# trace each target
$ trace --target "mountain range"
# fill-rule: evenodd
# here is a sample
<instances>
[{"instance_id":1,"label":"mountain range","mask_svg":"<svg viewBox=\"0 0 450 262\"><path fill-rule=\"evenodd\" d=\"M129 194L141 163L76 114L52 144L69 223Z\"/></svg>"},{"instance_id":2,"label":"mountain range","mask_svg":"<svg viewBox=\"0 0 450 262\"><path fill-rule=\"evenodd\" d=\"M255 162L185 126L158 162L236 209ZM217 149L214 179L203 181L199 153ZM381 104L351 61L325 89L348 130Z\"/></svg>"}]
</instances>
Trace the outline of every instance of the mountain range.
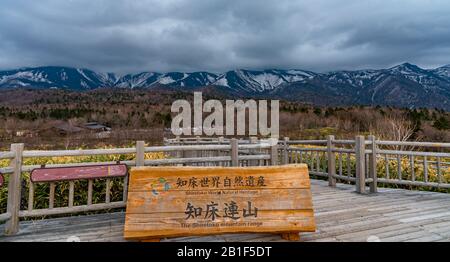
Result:
<instances>
[{"instance_id":1,"label":"mountain range","mask_svg":"<svg viewBox=\"0 0 450 262\"><path fill-rule=\"evenodd\" d=\"M435 107L450 111L450 65L443 66L433 69L424 69L409 63L405 63L386 69L376 69L348 71L335 71L324 73L293 69L289 70L274 69L266 70L248 70L240 69L219 74L207 72L171 72L167 73L145 72L134 74L119 75L112 73L101 73L86 69L51 66L19 69L0 71L0 88L12 88L67 89L81 91L105 87L116 88L172 88L184 90L205 90L235 97L261 97L275 99L284 99L320 105L386 105L411 108L424 107Z\"/></svg>"}]
</instances>

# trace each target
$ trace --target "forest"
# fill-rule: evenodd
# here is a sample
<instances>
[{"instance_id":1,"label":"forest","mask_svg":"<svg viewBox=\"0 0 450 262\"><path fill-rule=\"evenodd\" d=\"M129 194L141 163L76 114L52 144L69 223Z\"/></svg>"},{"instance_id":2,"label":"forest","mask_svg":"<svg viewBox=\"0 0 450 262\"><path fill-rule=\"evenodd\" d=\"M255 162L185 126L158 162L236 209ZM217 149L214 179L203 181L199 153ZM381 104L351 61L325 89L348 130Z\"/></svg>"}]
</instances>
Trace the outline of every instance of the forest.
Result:
<instances>
[{"instance_id":1,"label":"forest","mask_svg":"<svg viewBox=\"0 0 450 262\"><path fill-rule=\"evenodd\" d=\"M164 137L171 137L170 126L172 118L175 114L170 112L171 103L178 99L193 100L193 93L188 91L149 89L112 89L104 88L92 91L80 92L62 90L10 89L0 91L0 148L7 148L13 142L24 142L28 148L49 149L59 149L80 148L96 146L117 146L130 144L137 140L144 140L152 144L161 144ZM358 134L372 134L383 139L402 141L406 140L446 142L450 141L450 113L441 109L427 108L400 108L360 105L345 107L320 107L309 104L287 101L280 101L280 137L286 136L297 139L319 139L331 134L338 138L351 138ZM107 127L109 131L87 130L82 127L91 122ZM205 93L202 99L239 99Z\"/></svg>"}]
</instances>

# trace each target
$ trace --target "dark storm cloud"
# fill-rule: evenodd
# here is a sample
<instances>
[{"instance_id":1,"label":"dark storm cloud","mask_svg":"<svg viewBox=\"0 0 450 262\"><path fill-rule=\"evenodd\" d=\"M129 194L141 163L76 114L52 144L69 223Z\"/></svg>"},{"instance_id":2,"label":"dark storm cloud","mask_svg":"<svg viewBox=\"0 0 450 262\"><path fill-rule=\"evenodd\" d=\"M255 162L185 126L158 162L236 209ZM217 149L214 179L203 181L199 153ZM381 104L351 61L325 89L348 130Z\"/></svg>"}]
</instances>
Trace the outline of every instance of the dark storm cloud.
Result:
<instances>
[{"instance_id":1,"label":"dark storm cloud","mask_svg":"<svg viewBox=\"0 0 450 262\"><path fill-rule=\"evenodd\" d=\"M58 0L25 1L20 0L0 0L0 69L28 66L51 65L60 65L91 68L96 70L120 72L155 71L194 71L198 70L221 71L238 68L300 68L321 71L340 69L371 68L384 67L407 61L426 67L450 64L450 3L446 1L417 1L409 0L385 1L337 0L319 1L255 0L251 1L211 0L188 1L168 0L153 1L87 0L62 1Z\"/></svg>"}]
</instances>

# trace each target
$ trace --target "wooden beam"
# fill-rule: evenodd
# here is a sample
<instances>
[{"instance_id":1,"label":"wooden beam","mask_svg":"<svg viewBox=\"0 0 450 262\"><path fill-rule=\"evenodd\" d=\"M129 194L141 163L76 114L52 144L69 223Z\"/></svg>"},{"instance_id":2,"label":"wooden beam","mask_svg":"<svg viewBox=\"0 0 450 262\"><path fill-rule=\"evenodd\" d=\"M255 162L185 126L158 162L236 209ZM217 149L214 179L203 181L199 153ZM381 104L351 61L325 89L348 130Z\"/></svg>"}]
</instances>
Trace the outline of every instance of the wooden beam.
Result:
<instances>
[{"instance_id":1,"label":"wooden beam","mask_svg":"<svg viewBox=\"0 0 450 262\"><path fill-rule=\"evenodd\" d=\"M299 241L300 239L300 237L299 232L286 232L288 233L283 233L281 234L281 238L286 240L293 241Z\"/></svg>"},{"instance_id":2,"label":"wooden beam","mask_svg":"<svg viewBox=\"0 0 450 262\"><path fill-rule=\"evenodd\" d=\"M136 144L136 166L144 166L145 164L145 142L143 141L137 141Z\"/></svg>"},{"instance_id":3,"label":"wooden beam","mask_svg":"<svg viewBox=\"0 0 450 262\"><path fill-rule=\"evenodd\" d=\"M11 166L14 171L9 177L8 188L7 213L11 214L10 215L10 219L6 221L5 232L6 235L11 235L16 234L19 230L19 214L21 198L21 178L22 168L23 154L24 144L11 144L11 150L14 154L14 157L11 161Z\"/></svg>"},{"instance_id":4,"label":"wooden beam","mask_svg":"<svg viewBox=\"0 0 450 262\"><path fill-rule=\"evenodd\" d=\"M358 136L355 138L356 166L356 192L361 193L365 193L365 187L366 189L365 180L365 140L364 136Z\"/></svg>"},{"instance_id":5,"label":"wooden beam","mask_svg":"<svg viewBox=\"0 0 450 262\"><path fill-rule=\"evenodd\" d=\"M369 140L371 143L371 148L372 152L369 156L369 177L372 178L372 182L370 184L370 192L372 193L376 193L377 191L377 150L378 150L376 142L376 137L372 135L369 136Z\"/></svg>"},{"instance_id":6,"label":"wooden beam","mask_svg":"<svg viewBox=\"0 0 450 262\"><path fill-rule=\"evenodd\" d=\"M230 140L231 146L231 166L235 167L239 166L239 161L238 144L238 140L234 138Z\"/></svg>"},{"instance_id":7,"label":"wooden beam","mask_svg":"<svg viewBox=\"0 0 450 262\"><path fill-rule=\"evenodd\" d=\"M336 180L334 176L335 175L336 167L335 158L335 154L333 151L334 146L333 143L334 137L333 135L329 135L327 138L327 156L328 168L327 166L328 172L328 178L329 186L331 187L335 187L336 185Z\"/></svg>"}]
</instances>

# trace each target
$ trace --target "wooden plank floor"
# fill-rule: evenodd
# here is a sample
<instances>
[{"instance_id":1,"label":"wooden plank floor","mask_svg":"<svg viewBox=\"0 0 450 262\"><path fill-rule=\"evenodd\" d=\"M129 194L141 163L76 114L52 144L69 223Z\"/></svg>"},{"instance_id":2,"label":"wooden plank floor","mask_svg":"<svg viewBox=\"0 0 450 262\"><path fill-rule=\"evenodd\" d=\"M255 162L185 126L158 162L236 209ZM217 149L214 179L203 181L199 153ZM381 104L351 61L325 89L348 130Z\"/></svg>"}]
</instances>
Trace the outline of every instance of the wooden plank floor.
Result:
<instances>
[{"instance_id":1,"label":"wooden plank floor","mask_svg":"<svg viewBox=\"0 0 450 262\"><path fill-rule=\"evenodd\" d=\"M354 186L338 184L336 189L328 187L326 181L312 180L312 187L314 207L316 216L317 233L301 233L301 241L365 241L369 240L392 241L450 241L450 194L403 190L397 189L380 189L378 194L362 195L354 193ZM0 241L67 241L67 239L78 239L82 241L123 241L124 212L87 216L78 216L63 218L21 222L19 235L11 236L0 235ZM182 241L186 242L195 241L284 241L278 235L266 234L227 234L223 235L200 237L189 237L168 239L162 241ZM4 232L3 225L0 225L0 232Z\"/></svg>"}]
</instances>

